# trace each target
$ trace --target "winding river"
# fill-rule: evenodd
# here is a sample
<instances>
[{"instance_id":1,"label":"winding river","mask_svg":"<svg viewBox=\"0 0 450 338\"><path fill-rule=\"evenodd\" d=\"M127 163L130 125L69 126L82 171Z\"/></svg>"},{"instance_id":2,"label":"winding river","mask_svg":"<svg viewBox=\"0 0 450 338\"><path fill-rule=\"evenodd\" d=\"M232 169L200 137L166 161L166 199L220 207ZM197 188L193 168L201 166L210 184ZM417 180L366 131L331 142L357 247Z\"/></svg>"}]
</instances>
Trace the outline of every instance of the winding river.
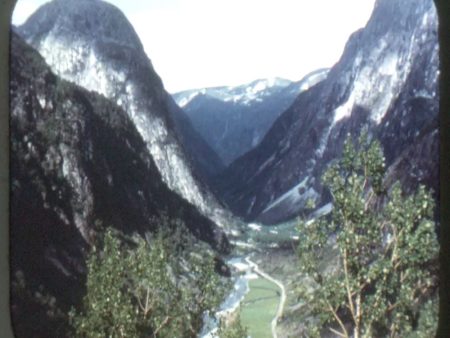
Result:
<instances>
[{"instance_id":1,"label":"winding river","mask_svg":"<svg viewBox=\"0 0 450 338\"><path fill-rule=\"evenodd\" d=\"M283 312L284 304L286 300L286 294L283 284L260 270L257 264L250 260L249 256L245 257L235 257L226 262L238 272L238 275L234 277L234 283L231 291L219 307L219 310L216 314L216 318L222 318L236 311L249 291L249 280L259 278L258 275L276 285L281 290L280 301L277 312L271 323L272 337L277 338L276 327L277 323ZM205 314L204 326L198 338L217 338L218 320Z\"/></svg>"}]
</instances>

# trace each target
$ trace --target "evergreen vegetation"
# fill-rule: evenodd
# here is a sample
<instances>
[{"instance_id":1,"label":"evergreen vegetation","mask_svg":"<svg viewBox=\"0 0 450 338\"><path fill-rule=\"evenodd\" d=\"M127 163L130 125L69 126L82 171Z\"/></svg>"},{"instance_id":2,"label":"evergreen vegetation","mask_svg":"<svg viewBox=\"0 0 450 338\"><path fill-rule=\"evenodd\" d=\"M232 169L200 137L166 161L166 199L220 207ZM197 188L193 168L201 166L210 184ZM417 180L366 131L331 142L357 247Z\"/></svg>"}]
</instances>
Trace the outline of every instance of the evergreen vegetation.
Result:
<instances>
[{"instance_id":1,"label":"evergreen vegetation","mask_svg":"<svg viewBox=\"0 0 450 338\"><path fill-rule=\"evenodd\" d=\"M70 314L70 320L76 337L178 337L182 338L196 337L203 324L203 316L205 312L214 313L223 297L223 284L214 268L215 264L212 255L204 257L192 252L191 244L186 243L190 238L183 230L172 233L160 231L149 242L137 236L129 245L109 228L98 246L94 247L87 261L87 288L83 303L82 309L78 310L73 309Z\"/></svg>"},{"instance_id":2,"label":"evergreen vegetation","mask_svg":"<svg viewBox=\"0 0 450 338\"><path fill-rule=\"evenodd\" d=\"M376 141L370 142L364 131L355 145L349 137L345 143L342 158L328 169L323 177L324 184L328 187L332 195L334 207L331 217L327 217L302 224L299 251L302 271L313 281L314 288L303 292L302 296L309 306L315 319L308 327L310 336L319 336L324 333L324 327L341 337L433 337L436 324L437 314L435 295L436 287L438 246L433 219L434 203L430 193L420 186L412 196L404 196L398 182L388 191L384 191L383 183L384 173L384 159L380 144ZM330 257L330 251L336 254L336 265L324 261L325 257Z\"/></svg>"}]
</instances>

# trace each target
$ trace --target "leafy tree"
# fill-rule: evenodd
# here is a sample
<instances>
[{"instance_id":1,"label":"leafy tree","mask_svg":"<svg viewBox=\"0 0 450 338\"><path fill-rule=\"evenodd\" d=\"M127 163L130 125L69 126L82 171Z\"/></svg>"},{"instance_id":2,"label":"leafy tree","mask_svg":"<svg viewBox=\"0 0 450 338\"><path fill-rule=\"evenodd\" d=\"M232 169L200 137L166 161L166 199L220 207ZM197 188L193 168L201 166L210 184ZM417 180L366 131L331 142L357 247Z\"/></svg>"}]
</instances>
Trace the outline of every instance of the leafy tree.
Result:
<instances>
[{"instance_id":1,"label":"leafy tree","mask_svg":"<svg viewBox=\"0 0 450 338\"><path fill-rule=\"evenodd\" d=\"M139 239L137 248L130 253L126 263L129 267L130 271L130 277L131 291L138 305L140 328L142 332L153 332L155 336L163 332L167 333L177 328L174 320L177 314L176 307L180 293L177 289L169 267L171 258L164 246L163 238L161 232L152 242L151 249L146 241Z\"/></svg>"},{"instance_id":2,"label":"leafy tree","mask_svg":"<svg viewBox=\"0 0 450 338\"><path fill-rule=\"evenodd\" d=\"M219 338L247 338L248 336L248 331L247 327L243 326L242 322L241 321L240 314L238 314L236 318L230 323L227 325L224 320L220 321L218 330L217 334Z\"/></svg>"},{"instance_id":3,"label":"leafy tree","mask_svg":"<svg viewBox=\"0 0 450 338\"><path fill-rule=\"evenodd\" d=\"M428 304L425 312L420 309L425 300L429 299L436 286L436 271L432 270L437 266L438 244L432 219L434 206L433 198L423 187L419 187L416 193L405 197L398 183L393 186L390 192L383 192L384 159L380 144L376 141L370 142L364 131L355 146L349 137L345 143L342 158L328 169L322 179L332 194L334 207L331 219L323 218L305 223L301 227L299 250L302 271L315 281L315 289L304 294L316 319L308 333L313 336L320 335L319 327L326 327L337 335L343 337L404 337L412 333L424 337L435 327L435 321L431 319L432 305ZM338 261L333 270L326 266L325 258L337 253Z\"/></svg>"},{"instance_id":4,"label":"leafy tree","mask_svg":"<svg viewBox=\"0 0 450 338\"><path fill-rule=\"evenodd\" d=\"M175 249L173 237L166 233L160 232L153 238L151 247L146 241L139 239L137 248L129 255L127 264L130 268L130 278L134 297L138 305L141 322L141 330L145 332L153 332L154 336L167 337L195 337L203 324L203 315L205 311L214 312L219 305L223 295L220 286L220 278L214 270L214 262L211 256L205 257L193 255L189 252L184 255ZM174 238L180 238L178 231ZM183 272L183 262L185 271ZM186 278L181 278L184 274Z\"/></svg>"},{"instance_id":5,"label":"leafy tree","mask_svg":"<svg viewBox=\"0 0 450 338\"><path fill-rule=\"evenodd\" d=\"M110 229L106 230L104 237L101 250L97 247L93 248L92 252L87 261L87 267L88 271L86 284L87 292L83 300L83 312L77 313L73 309L69 315L77 336L82 337L137 337L137 316L128 291L125 287L127 275L123 249L121 249L119 240Z\"/></svg>"},{"instance_id":6,"label":"leafy tree","mask_svg":"<svg viewBox=\"0 0 450 338\"><path fill-rule=\"evenodd\" d=\"M196 337L203 324L203 315L205 311L214 313L223 296L220 278L214 271L214 261L211 255L193 257L189 250L178 250L173 246L178 241L167 231L159 231L149 242L140 237L132 238L133 245L127 245L108 229L105 233L101 249L94 248L87 262L88 273L87 278L87 290L81 311L72 310L70 314L71 322L76 336L85 337Z\"/></svg>"},{"instance_id":7,"label":"leafy tree","mask_svg":"<svg viewBox=\"0 0 450 338\"><path fill-rule=\"evenodd\" d=\"M183 295L186 300L187 307L186 311L192 315L192 329L196 332L200 330L203 324L203 314L206 313L214 315L214 313L218 308L222 299L224 298L224 294L223 289L218 287L220 282L217 273L215 273L215 264L214 260L210 258L205 261L198 255L191 255L190 259L192 263L191 273L197 276L195 285L186 285L181 289L185 290Z\"/></svg>"}]
</instances>

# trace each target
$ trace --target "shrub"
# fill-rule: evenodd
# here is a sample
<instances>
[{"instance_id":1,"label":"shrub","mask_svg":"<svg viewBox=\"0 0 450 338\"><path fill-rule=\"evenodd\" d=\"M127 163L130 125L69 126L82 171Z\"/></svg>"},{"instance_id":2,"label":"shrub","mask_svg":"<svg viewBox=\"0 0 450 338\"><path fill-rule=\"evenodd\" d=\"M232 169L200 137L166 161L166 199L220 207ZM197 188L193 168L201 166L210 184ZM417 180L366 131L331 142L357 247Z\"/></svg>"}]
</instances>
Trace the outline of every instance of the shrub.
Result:
<instances>
[{"instance_id":1,"label":"shrub","mask_svg":"<svg viewBox=\"0 0 450 338\"><path fill-rule=\"evenodd\" d=\"M320 335L319 327L325 326L337 335L343 337L403 337L413 333L425 337L436 324L429 314L432 310L421 311L422 306L436 288L436 272L432 270L437 266L438 244L435 234L435 226L432 220L434 204L431 194L421 187L411 196L404 196L398 183L394 185L389 193L383 192L384 159L380 144L376 141L370 142L363 132L355 146L349 137L344 146L342 158L328 169L322 179L332 194L334 207L330 220L323 218L301 225L299 252L302 271L315 281L315 289L305 296L317 320L310 328L310 335ZM333 272L323 268L323 261L326 254L330 255L330 244L335 241L339 263Z\"/></svg>"},{"instance_id":2,"label":"shrub","mask_svg":"<svg viewBox=\"0 0 450 338\"><path fill-rule=\"evenodd\" d=\"M87 261L87 288L81 311L77 311L73 309L69 315L76 336L85 337L196 337L203 324L203 313L207 311L214 313L223 296L219 277L214 270L214 261L211 255L195 257L188 251L177 250L174 245L177 241L171 237L170 233L161 231L148 242L140 237L133 238L133 245L127 245L108 228L101 244L93 249Z\"/></svg>"},{"instance_id":3,"label":"shrub","mask_svg":"<svg viewBox=\"0 0 450 338\"><path fill-rule=\"evenodd\" d=\"M243 326L242 322L241 321L240 314L238 313L236 318L230 323L227 325L224 320L221 320L219 324L220 324L218 330L218 337L221 338L247 338L248 336L248 332L247 327Z\"/></svg>"}]
</instances>

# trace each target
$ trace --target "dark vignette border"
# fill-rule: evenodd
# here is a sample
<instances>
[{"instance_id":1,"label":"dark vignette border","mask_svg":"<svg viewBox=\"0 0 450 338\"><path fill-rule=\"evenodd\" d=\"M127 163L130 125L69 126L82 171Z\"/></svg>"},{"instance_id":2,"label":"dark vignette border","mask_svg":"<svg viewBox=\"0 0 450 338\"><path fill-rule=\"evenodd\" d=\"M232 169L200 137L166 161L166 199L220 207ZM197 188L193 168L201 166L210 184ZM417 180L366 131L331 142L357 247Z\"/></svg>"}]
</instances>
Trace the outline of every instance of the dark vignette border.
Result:
<instances>
[{"instance_id":1,"label":"dark vignette border","mask_svg":"<svg viewBox=\"0 0 450 338\"><path fill-rule=\"evenodd\" d=\"M434 0L438 11L439 23L439 33L441 72L440 85L440 186L441 190L440 195L441 201L440 205L441 211L441 228L440 277L440 311L438 329L436 337L441 338L446 338L450 337L450 313L449 309L450 305L450 233L450 223L449 196L450 188L449 184L450 180L450 165L449 161L450 147L450 2L447 0Z\"/></svg>"},{"instance_id":2,"label":"dark vignette border","mask_svg":"<svg viewBox=\"0 0 450 338\"><path fill-rule=\"evenodd\" d=\"M11 20L11 14L16 0L0 0L0 336L7 338L13 337L10 321L9 302L9 257L8 253L9 243L9 202L9 104L9 27Z\"/></svg>"},{"instance_id":3,"label":"dark vignette border","mask_svg":"<svg viewBox=\"0 0 450 338\"><path fill-rule=\"evenodd\" d=\"M450 0L434 0L439 15L439 32L441 69L440 90L441 94L440 109L440 144L441 228L441 250L440 254L441 270L440 305L439 325L436 337L450 338L450 330L450 229L449 225L450 221L449 199L450 195L450 164L449 160L450 148ZM8 230L9 218L9 104L9 25L11 21L11 14L17 0L0 0L0 336L6 338L13 337L10 321L9 302L9 258L8 254L9 240Z\"/></svg>"}]
</instances>

